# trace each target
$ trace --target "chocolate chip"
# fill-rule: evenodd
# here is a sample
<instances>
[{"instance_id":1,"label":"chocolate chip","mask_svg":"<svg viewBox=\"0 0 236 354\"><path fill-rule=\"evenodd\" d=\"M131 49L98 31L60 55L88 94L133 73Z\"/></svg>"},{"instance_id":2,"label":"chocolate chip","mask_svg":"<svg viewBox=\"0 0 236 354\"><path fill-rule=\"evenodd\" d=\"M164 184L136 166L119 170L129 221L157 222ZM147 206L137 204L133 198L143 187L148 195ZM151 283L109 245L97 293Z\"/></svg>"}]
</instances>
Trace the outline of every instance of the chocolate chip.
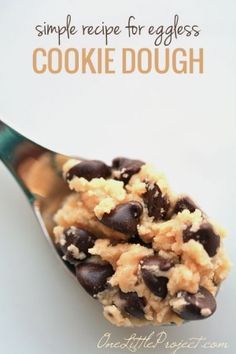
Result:
<instances>
[{"instance_id":1,"label":"chocolate chip","mask_svg":"<svg viewBox=\"0 0 236 354\"><path fill-rule=\"evenodd\" d=\"M144 282L146 285L150 290L152 292L157 296L163 298L165 298L167 294L168 290L167 289L167 284L169 279L167 277L163 276L163 272L167 272L170 268L174 266L174 262L170 260L168 260L158 255L153 255L155 256L149 256L144 258L140 261L142 278L143 278Z\"/></svg>"},{"instance_id":2,"label":"chocolate chip","mask_svg":"<svg viewBox=\"0 0 236 354\"><path fill-rule=\"evenodd\" d=\"M114 272L112 266L107 262L102 263L88 262L84 262L79 264L76 266L76 276L78 280L84 289L92 296L94 296L105 289L108 277L112 276Z\"/></svg>"},{"instance_id":3,"label":"chocolate chip","mask_svg":"<svg viewBox=\"0 0 236 354\"><path fill-rule=\"evenodd\" d=\"M152 248L152 244L151 242L149 243L144 242L140 237L138 234L134 234L136 235L132 235L128 240L128 243L133 244L141 244L139 245L144 246L148 248Z\"/></svg>"},{"instance_id":4,"label":"chocolate chip","mask_svg":"<svg viewBox=\"0 0 236 354\"><path fill-rule=\"evenodd\" d=\"M183 197L177 201L175 205L173 210L173 214L177 214L177 213L181 212L186 209L190 211L192 213L197 209L199 209L195 203L190 198L186 196L187 197Z\"/></svg>"},{"instance_id":5,"label":"chocolate chip","mask_svg":"<svg viewBox=\"0 0 236 354\"><path fill-rule=\"evenodd\" d=\"M84 230L74 226L71 227L66 229L64 232L66 239L66 244L62 247L66 248L71 244L72 244L79 248L80 251L86 253L84 254L88 255L88 249L94 246L95 241L96 237L90 233Z\"/></svg>"},{"instance_id":6,"label":"chocolate chip","mask_svg":"<svg viewBox=\"0 0 236 354\"><path fill-rule=\"evenodd\" d=\"M132 235L137 233L137 225L139 224L141 213L142 215L143 209L141 203L135 201L131 201L126 203L118 205L117 207L108 214L104 214L101 220L99 221L101 222L105 225L115 230L125 234L128 235Z\"/></svg>"},{"instance_id":7,"label":"chocolate chip","mask_svg":"<svg viewBox=\"0 0 236 354\"><path fill-rule=\"evenodd\" d=\"M65 257L66 261L71 262L69 263L75 264L79 262L80 258L75 257L72 249L71 245L75 246L81 254L82 257L85 258L88 256L88 249L92 247L93 247L94 244L96 239L95 236L84 230L73 226L69 228L68 228L64 231L65 239L65 244L61 246L61 249Z\"/></svg>"},{"instance_id":8,"label":"chocolate chip","mask_svg":"<svg viewBox=\"0 0 236 354\"><path fill-rule=\"evenodd\" d=\"M140 171L142 165L144 165L144 162L140 160L136 160L122 157L118 157L112 160L112 167L115 171L115 179L121 180L122 181L126 184L127 184L132 176Z\"/></svg>"},{"instance_id":9,"label":"chocolate chip","mask_svg":"<svg viewBox=\"0 0 236 354\"><path fill-rule=\"evenodd\" d=\"M62 258L66 255L65 254L62 250L62 246L58 243L55 244L56 251L57 251L59 256ZM73 258L72 262L66 261L67 262L66 265L69 270L73 273L75 274L75 270L74 263L75 260ZM63 260L65 260L64 258ZM77 261L76 262L77 264Z\"/></svg>"},{"instance_id":10,"label":"chocolate chip","mask_svg":"<svg viewBox=\"0 0 236 354\"><path fill-rule=\"evenodd\" d=\"M166 219L167 215L170 205L170 203L166 196L164 197L161 191L161 190L157 184L150 184L148 183L146 187L146 191L143 195L143 199L148 209L148 214L150 217L154 217L155 220Z\"/></svg>"},{"instance_id":11,"label":"chocolate chip","mask_svg":"<svg viewBox=\"0 0 236 354\"><path fill-rule=\"evenodd\" d=\"M70 169L66 174L66 180L70 181L74 176L81 177L82 177L89 181L93 179L94 178L106 178L110 177L111 173L111 168L101 161L95 160L91 160L89 161L82 161L77 164Z\"/></svg>"},{"instance_id":12,"label":"chocolate chip","mask_svg":"<svg viewBox=\"0 0 236 354\"><path fill-rule=\"evenodd\" d=\"M183 231L183 242L187 242L192 239L201 243L206 251L210 257L213 257L217 252L217 250L220 245L220 236L216 235L211 225L207 223L206 224L202 224L199 229L199 230L194 232L190 230L192 228L190 227Z\"/></svg>"},{"instance_id":13,"label":"chocolate chip","mask_svg":"<svg viewBox=\"0 0 236 354\"><path fill-rule=\"evenodd\" d=\"M144 315L144 309L143 309L146 304L146 302L144 298L138 297L137 293L135 292L131 292L125 293L121 291L120 290L119 295L120 299L123 300L122 310L134 317L141 319L143 319Z\"/></svg>"},{"instance_id":14,"label":"chocolate chip","mask_svg":"<svg viewBox=\"0 0 236 354\"><path fill-rule=\"evenodd\" d=\"M187 320L198 320L206 318L210 316L215 312L216 308L216 302L214 297L207 289L203 287L199 287L199 290L195 295L185 291L181 291L177 293L176 298L170 301L170 303L174 312L179 315L182 319Z\"/></svg>"}]
</instances>

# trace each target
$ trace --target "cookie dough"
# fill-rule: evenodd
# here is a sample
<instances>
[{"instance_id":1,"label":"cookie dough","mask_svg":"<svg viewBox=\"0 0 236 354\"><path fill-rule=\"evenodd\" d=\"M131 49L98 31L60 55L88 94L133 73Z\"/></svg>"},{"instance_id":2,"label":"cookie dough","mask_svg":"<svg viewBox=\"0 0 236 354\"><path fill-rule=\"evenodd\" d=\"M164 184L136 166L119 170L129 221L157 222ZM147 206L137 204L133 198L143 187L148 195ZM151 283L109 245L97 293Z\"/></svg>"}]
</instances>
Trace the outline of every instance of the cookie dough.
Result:
<instances>
[{"instance_id":1,"label":"cookie dough","mask_svg":"<svg viewBox=\"0 0 236 354\"><path fill-rule=\"evenodd\" d=\"M71 191L54 217L56 225L54 229L54 240L64 260L74 269L77 279L85 290L102 303L105 318L116 326L128 326L150 324L156 325L173 323L180 324L184 321L204 319L212 315L216 309L216 301L215 296L220 285L227 275L230 268L230 263L223 246L224 230L211 221L203 211L188 196L175 194L170 188L164 175L157 172L152 166L141 161L118 157L112 161L111 167L100 161L70 159L63 166L63 176Z\"/></svg>"}]
</instances>

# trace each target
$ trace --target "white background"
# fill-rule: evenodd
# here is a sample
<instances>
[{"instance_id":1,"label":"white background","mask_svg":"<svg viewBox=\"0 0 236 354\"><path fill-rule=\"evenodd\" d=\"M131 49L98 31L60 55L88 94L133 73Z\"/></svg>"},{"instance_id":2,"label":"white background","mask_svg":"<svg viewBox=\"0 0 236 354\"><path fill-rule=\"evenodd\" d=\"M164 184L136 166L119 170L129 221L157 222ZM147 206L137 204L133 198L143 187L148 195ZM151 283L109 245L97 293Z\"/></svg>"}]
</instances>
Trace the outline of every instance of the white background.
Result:
<instances>
[{"instance_id":1,"label":"white background","mask_svg":"<svg viewBox=\"0 0 236 354\"><path fill-rule=\"evenodd\" d=\"M60 152L110 161L112 157L119 155L131 156L154 162L158 168L166 173L173 188L177 191L190 193L210 216L228 229L229 236L225 244L233 262L236 258L235 227L236 194L235 183L236 174L235 157L236 110L235 101L236 86L235 73L235 1L204 0L192 1L136 0L111 2L107 0L93 1L70 0L38 1L0 1L0 115L13 127L39 143ZM0 354L43 354L111 353L109 349L96 349L96 343L105 332L112 332L112 341L118 341L134 332L141 335L149 334L153 329L158 332L159 328L147 327L143 329L118 329L108 324L103 318L99 304L89 298L74 280L70 278L47 244L24 196L6 169L0 164L0 220L1 224L0 291ZM47 47L56 46L55 38L38 39L34 31L34 26L45 21L55 24L63 24L67 13L72 13L72 20L76 25L100 23L103 19L106 23L124 25L129 15L135 15L138 21L145 24L171 24L174 14L178 13L182 22L199 25L202 30L198 39L179 39L172 46L203 47L205 52L205 73L201 75L113 75L36 75L32 69L32 52L35 47ZM208 320L192 323L179 328L165 327L170 342L202 336L211 341L228 342L229 349L211 350L215 353L235 353L236 347L235 328L235 272L234 268L220 291L218 298L218 309L215 315ZM64 41L63 46L103 47L103 39L82 39L77 37L71 41ZM131 45L126 36L111 40L111 46L118 48ZM140 39L131 46L151 46L151 41ZM154 351L161 353L172 353L162 347ZM202 348L192 353L206 353ZM155 352L150 349L142 352Z\"/></svg>"}]
</instances>

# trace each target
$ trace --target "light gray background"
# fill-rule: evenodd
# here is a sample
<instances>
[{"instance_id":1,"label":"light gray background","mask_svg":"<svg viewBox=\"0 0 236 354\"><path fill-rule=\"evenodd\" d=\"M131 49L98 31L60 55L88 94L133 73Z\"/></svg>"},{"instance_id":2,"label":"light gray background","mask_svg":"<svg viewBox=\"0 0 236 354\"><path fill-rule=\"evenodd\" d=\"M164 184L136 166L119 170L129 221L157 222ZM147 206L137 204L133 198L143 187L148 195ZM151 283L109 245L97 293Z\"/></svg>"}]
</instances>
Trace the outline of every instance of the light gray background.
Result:
<instances>
[{"instance_id":1,"label":"light gray background","mask_svg":"<svg viewBox=\"0 0 236 354\"><path fill-rule=\"evenodd\" d=\"M159 169L165 171L175 191L189 192L209 215L230 231L225 245L234 263L236 258L235 227L236 194L235 139L235 94L236 90L235 73L235 1L204 0L192 1L123 0L112 2L107 0L93 1L64 0L46 1L8 1L0 0L0 113L9 124L41 144L61 152L110 161L113 156L120 155L134 156L154 162ZM103 319L100 306L87 295L67 273L53 254L44 237L23 194L5 168L0 164L0 220L1 226L0 289L0 354L43 354L111 353L111 350L97 349L96 345L100 337L106 332L112 332L112 341L118 341L134 332L145 335L154 330L159 333L159 328L147 327L143 329L118 329L110 325ZM200 37L196 40L189 39L176 41L173 46L203 47L205 51L205 75L134 75L130 76L54 75L37 75L33 73L31 64L33 48L40 46L50 47L56 45L54 38L39 41L33 30L35 25L44 22L63 23L67 13L71 13L75 24L108 22L124 25L129 15L135 15L139 21L145 24L171 23L174 14L179 13L181 22L198 23L202 30ZM213 317L205 321L192 323L179 328L162 328L167 332L169 341L179 341L193 337L204 336L210 341L228 342L229 349L208 351L214 353L235 353L236 347L235 324L236 303L235 267L223 285L218 297L218 310ZM103 46L103 40L84 40L78 38L66 43L62 46ZM121 47L131 44L121 35L120 39L112 40L111 46ZM179 353L207 353L204 349L192 350L180 350ZM151 41L140 40L136 42L136 46L151 46ZM172 353L159 347L155 352ZM142 354L155 351L142 349Z\"/></svg>"}]
</instances>

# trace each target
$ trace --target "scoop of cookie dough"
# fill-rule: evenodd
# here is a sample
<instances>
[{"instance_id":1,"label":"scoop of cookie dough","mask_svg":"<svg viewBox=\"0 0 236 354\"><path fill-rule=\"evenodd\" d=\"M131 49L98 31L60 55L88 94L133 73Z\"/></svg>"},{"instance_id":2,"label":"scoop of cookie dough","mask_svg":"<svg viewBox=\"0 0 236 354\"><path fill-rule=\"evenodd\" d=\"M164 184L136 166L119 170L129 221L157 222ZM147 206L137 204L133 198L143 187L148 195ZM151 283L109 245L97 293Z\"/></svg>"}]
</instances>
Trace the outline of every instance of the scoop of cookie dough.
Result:
<instances>
[{"instance_id":1,"label":"scoop of cookie dough","mask_svg":"<svg viewBox=\"0 0 236 354\"><path fill-rule=\"evenodd\" d=\"M72 191L54 217L56 225L54 229L55 242L60 249L63 259L74 268L77 279L87 293L102 303L105 319L118 326L128 326L150 324L158 325L171 323L180 324L184 321L199 320L210 316L216 311L216 301L215 296L220 285L226 277L230 267L230 262L224 250L223 241L225 234L222 228L213 223L191 198L185 195L176 195L170 188L164 175L157 172L152 166L142 161L119 157L112 161L111 167L98 160L82 161L70 158L63 166L63 177Z\"/></svg>"}]
</instances>

